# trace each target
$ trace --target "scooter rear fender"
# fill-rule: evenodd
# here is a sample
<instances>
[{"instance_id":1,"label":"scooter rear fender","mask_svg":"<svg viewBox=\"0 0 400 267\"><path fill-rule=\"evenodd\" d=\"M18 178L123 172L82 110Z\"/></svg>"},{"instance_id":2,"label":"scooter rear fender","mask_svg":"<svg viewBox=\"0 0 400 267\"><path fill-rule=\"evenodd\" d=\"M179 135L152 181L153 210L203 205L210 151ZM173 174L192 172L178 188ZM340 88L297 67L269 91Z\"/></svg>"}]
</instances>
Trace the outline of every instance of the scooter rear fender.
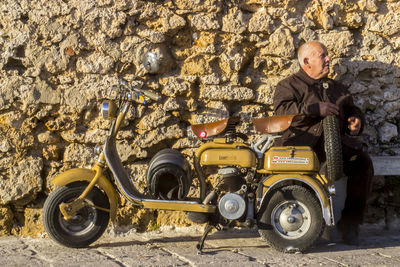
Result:
<instances>
[{"instance_id":1,"label":"scooter rear fender","mask_svg":"<svg viewBox=\"0 0 400 267\"><path fill-rule=\"evenodd\" d=\"M259 190L257 196L257 211L259 210L269 192L273 189L278 187L288 182L294 182L298 184L303 184L312 189L319 201L321 206L322 212L326 225L330 226L334 225L334 221L333 210L331 201L322 184L318 180L314 179L307 175L295 174L278 174L276 175L272 175L266 178L262 181L262 185Z\"/></svg>"},{"instance_id":2,"label":"scooter rear fender","mask_svg":"<svg viewBox=\"0 0 400 267\"><path fill-rule=\"evenodd\" d=\"M74 182L83 181L87 181L89 184L95 176L95 171L88 169L79 168L75 168L66 171L58 175L50 181L57 186L64 186ZM98 187L104 191L108 198L110 206L110 218L113 223L116 217L116 213L118 206L118 196L113 186L109 180L102 174L101 174L99 178L97 183Z\"/></svg>"}]
</instances>

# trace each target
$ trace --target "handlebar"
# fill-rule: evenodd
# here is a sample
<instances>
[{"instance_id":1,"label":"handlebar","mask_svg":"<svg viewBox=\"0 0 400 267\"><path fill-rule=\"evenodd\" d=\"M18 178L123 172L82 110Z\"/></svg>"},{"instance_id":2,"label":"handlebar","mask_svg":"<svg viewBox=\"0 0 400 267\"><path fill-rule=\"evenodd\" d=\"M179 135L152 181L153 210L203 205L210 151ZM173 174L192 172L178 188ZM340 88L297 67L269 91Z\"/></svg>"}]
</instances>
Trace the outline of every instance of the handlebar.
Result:
<instances>
[{"instance_id":1,"label":"handlebar","mask_svg":"<svg viewBox=\"0 0 400 267\"><path fill-rule=\"evenodd\" d=\"M145 90L140 90L141 92L142 93L147 97L155 101L159 101L161 97L159 94L149 91Z\"/></svg>"},{"instance_id":2,"label":"handlebar","mask_svg":"<svg viewBox=\"0 0 400 267\"><path fill-rule=\"evenodd\" d=\"M161 97L160 95L154 92L148 91L150 90L138 89L134 88L131 86L129 86L127 82L123 80L120 81L120 86L125 88L126 90L131 91L132 91L140 97L142 95L143 95L153 100L154 101L159 101Z\"/></svg>"}]
</instances>

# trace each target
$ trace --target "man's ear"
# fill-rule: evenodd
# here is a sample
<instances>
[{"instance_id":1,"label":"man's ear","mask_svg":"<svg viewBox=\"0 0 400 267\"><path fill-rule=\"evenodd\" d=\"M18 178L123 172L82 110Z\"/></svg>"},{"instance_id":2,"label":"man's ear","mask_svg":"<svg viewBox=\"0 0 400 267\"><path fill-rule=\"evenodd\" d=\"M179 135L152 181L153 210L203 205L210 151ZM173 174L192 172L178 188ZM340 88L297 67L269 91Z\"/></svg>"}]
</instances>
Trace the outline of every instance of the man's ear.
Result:
<instances>
[{"instance_id":1,"label":"man's ear","mask_svg":"<svg viewBox=\"0 0 400 267\"><path fill-rule=\"evenodd\" d=\"M303 60L303 65L309 67L310 67L309 63L309 59L306 57L304 57Z\"/></svg>"}]
</instances>

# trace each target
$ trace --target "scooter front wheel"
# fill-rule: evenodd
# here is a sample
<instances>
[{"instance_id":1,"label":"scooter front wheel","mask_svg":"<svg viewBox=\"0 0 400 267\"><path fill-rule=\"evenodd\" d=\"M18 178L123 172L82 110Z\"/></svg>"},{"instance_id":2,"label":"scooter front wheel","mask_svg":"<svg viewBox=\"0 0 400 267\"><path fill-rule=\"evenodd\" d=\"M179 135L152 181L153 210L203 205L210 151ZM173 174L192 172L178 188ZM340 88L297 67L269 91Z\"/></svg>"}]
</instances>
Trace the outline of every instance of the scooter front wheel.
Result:
<instances>
[{"instance_id":1,"label":"scooter front wheel","mask_svg":"<svg viewBox=\"0 0 400 267\"><path fill-rule=\"evenodd\" d=\"M259 212L257 220L259 232L263 239L272 247L283 252L302 252L312 245L321 235L325 226L323 219L321 208L318 201L314 195L307 189L297 185L292 185L276 189L268 195Z\"/></svg>"},{"instance_id":2,"label":"scooter front wheel","mask_svg":"<svg viewBox=\"0 0 400 267\"><path fill-rule=\"evenodd\" d=\"M52 192L50 194L46 200L43 209L43 221L45 230L52 239L62 245L75 248L86 247L95 241L104 233L109 221L109 212L103 211L90 206L86 206L76 212L78 213L71 219L67 220L66 221L59 208L60 203L69 203L76 199L84 190L87 186L87 183L81 182L77 182L56 189ZM89 193L85 199L88 202L94 206L96 206L108 209L109 205L108 199L102 191L95 186Z\"/></svg>"}]
</instances>

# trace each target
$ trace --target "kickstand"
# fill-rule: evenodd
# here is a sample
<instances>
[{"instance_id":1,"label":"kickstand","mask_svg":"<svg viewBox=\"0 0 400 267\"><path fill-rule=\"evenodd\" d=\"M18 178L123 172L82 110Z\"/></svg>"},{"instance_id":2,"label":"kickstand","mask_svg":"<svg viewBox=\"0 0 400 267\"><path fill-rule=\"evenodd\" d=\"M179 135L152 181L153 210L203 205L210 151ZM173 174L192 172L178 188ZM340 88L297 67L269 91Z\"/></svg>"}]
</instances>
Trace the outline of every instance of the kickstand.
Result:
<instances>
[{"instance_id":1,"label":"kickstand","mask_svg":"<svg viewBox=\"0 0 400 267\"><path fill-rule=\"evenodd\" d=\"M209 223L208 222L205 226L203 234L196 247L197 249L197 254L200 255L202 254L202 248L203 250L205 240L208 235L211 231L214 226Z\"/></svg>"}]
</instances>

